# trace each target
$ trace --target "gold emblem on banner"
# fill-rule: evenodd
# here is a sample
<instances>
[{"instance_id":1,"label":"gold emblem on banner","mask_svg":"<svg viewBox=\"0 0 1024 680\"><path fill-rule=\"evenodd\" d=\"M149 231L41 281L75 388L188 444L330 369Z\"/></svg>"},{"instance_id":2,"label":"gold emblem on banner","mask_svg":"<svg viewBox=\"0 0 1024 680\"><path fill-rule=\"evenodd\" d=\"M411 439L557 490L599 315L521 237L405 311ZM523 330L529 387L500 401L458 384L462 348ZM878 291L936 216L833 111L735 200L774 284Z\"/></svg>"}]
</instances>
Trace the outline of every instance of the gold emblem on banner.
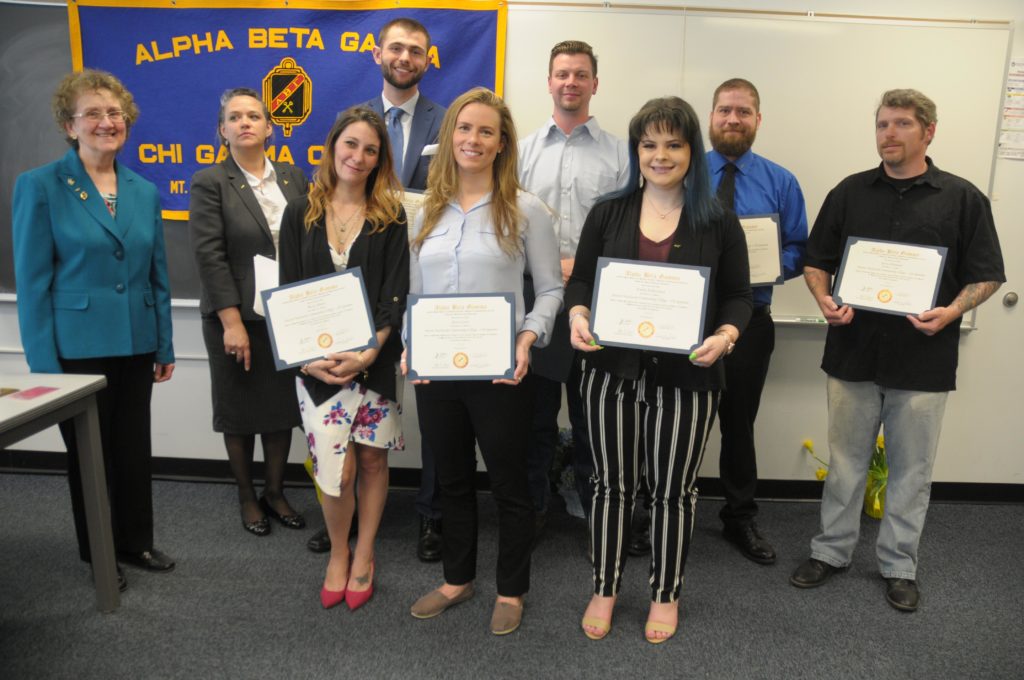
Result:
<instances>
[{"instance_id":1,"label":"gold emblem on banner","mask_svg":"<svg viewBox=\"0 0 1024 680\"><path fill-rule=\"evenodd\" d=\"M290 137L293 126L303 124L311 112L312 90L312 83L307 73L291 58L284 58L278 66L269 71L263 81L263 98L269 110L271 121L281 127L285 137Z\"/></svg>"}]
</instances>

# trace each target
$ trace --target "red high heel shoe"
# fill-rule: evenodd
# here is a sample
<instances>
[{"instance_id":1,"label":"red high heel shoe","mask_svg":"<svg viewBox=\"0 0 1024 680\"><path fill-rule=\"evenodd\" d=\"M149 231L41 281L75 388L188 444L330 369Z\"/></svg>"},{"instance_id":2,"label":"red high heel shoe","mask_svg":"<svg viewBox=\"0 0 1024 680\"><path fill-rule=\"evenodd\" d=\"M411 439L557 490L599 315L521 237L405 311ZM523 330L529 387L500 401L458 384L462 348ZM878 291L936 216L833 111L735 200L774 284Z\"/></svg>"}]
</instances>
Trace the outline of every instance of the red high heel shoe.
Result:
<instances>
[{"instance_id":1,"label":"red high heel shoe","mask_svg":"<svg viewBox=\"0 0 1024 680\"><path fill-rule=\"evenodd\" d=\"M373 596L373 579L375 572L375 561L371 561L369 576L370 578L370 585L365 591L347 590L346 601L351 611L353 611L364 605Z\"/></svg>"},{"instance_id":2,"label":"red high heel shoe","mask_svg":"<svg viewBox=\"0 0 1024 680\"><path fill-rule=\"evenodd\" d=\"M335 591L330 590L325 587L322 587L320 593L321 602L324 609L329 609L338 605L345 601L346 595L346 589Z\"/></svg>"}]
</instances>

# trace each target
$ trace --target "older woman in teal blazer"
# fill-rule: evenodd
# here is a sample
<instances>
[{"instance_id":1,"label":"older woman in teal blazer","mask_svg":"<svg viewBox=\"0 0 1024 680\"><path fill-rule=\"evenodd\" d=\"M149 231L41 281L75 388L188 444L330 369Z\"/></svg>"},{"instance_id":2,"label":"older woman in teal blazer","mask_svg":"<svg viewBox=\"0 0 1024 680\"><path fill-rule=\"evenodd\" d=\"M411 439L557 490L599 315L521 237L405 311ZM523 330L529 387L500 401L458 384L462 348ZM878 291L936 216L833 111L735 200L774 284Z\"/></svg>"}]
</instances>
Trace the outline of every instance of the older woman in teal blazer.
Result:
<instances>
[{"instance_id":1,"label":"older woman in teal blazer","mask_svg":"<svg viewBox=\"0 0 1024 680\"><path fill-rule=\"evenodd\" d=\"M115 161L138 112L131 95L113 75L88 69L65 77L54 96L54 114L72 149L62 159L20 175L14 188L12 225L20 333L29 367L33 372L103 374L109 386L99 394L100 430L110 495L115 545L120 561L154 571L170 571L175 562L154 548L151 479L150 401L153 383L170 380L174 365L171 331L170 298L159 199L155 186ZM68 452L69 479L80 556L90 562L73 428L61 426ZM127 586L119 569L122 589Z\"/></svg>"}]
</instances>

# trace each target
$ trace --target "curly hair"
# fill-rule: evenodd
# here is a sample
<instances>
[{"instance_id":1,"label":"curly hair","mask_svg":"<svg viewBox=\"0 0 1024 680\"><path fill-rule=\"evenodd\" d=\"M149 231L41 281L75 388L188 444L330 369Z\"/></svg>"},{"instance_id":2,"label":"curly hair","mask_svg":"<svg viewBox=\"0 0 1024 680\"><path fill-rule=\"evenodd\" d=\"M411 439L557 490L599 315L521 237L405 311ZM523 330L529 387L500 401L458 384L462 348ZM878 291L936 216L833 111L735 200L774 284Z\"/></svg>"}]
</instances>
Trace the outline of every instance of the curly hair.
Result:
<instances>
[{"instance_id":1,"label":"curly hair","mask_svg":"<svg viewBox=\"0 0 1024 680\"><path fill-rule=\"evenodd\" d=\"M108 90L119 102L125 117L126 132L130 132L131 125L138 120L139 110L132 95L119 80L109 72L88 68L78 72L72 72L64 77L55 91L52 100L52 108L57 126L69 145L78 150L79 145L78 140L72 138L67 132L66 125L72 122L79 97L85 92Z\"/></svg>"}]
</instances>

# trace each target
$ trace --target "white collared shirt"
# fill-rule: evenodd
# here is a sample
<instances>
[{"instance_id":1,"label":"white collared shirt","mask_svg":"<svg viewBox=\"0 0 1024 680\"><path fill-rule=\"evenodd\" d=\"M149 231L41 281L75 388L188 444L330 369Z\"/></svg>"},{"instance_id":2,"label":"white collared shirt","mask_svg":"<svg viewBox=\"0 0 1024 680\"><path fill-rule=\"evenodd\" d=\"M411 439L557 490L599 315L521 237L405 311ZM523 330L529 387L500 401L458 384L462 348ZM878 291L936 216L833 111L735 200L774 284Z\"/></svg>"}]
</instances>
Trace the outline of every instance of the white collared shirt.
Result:
<instances>
[{"instance_id":1,"label":"white collared shirt","mask_svg":"<svg viewBox=\"0 0 1024 680\"><path fill-rule=\"evenodd\" d=\"M600 196L625 186L629 171L628 148L626 142L602 130L594 117L573 129L570 135L566 135L551 117L548 123L521 141L519 145L519 178L523 187L543 200L559 216L558 236L560 257L564 259L574 258L584 221L592 206Z\"/></svg>"},{"instance_id":2,"label":"white collared shirt","mask_svg":"<svg viewBox=\"0 0 1024 680\"><path fill-rule=\"evenodd\" d=\"M258 178L244 169L240 168L248 184L252 189L269 226L273 239L276 253L278 249L280 227L287 200L277 182L276 173L271 161L267 159L264 165L264 170L262 178Z\"/></svg>"}]
</instances>

